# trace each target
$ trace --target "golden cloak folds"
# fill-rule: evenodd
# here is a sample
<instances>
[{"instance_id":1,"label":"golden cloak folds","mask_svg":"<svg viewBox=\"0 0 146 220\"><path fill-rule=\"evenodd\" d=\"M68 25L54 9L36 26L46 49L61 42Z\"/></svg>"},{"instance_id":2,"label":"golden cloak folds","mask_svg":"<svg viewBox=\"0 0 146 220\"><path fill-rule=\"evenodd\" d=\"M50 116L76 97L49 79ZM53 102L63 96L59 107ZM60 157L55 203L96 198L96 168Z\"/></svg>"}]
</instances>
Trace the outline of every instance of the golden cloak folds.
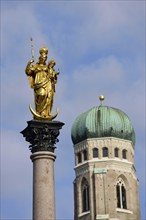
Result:
<instances>
[{"instance_id":1,"label":"golden cloak folds","mask_svg":"<svg viewBox=\"0 0 146 220\"><path fill-rule=\"evenodd\" d=\"M34 64L34 59L32 58L28 63L25 70L26 74L27 75L30 82L30 86L34 91L34 95L35 111L33 110L31 106L30 105L30 110L32 113L34 117L34 119L43 120L51 120L55 118L58 114L58 109L54 115L50 115L53 107L53 103L55 90L55 85L57 82L57 77L59 73L59 71L55 71L54 67L56 63L54 60L50 60L47 66L46 62L47 60L48 49L44 47L40 49L40 56L38 62Z\"/></svg>"}]
</instances>

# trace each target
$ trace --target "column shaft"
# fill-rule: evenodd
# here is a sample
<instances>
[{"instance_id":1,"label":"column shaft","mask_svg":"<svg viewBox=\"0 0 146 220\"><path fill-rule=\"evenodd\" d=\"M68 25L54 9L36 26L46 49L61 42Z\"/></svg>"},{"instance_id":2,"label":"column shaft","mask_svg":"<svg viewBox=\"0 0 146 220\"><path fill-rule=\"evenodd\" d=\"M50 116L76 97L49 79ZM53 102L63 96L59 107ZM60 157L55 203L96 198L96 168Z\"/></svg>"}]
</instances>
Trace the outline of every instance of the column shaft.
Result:
<instances>
[{"instance_id":1,"label":"column shaft","mask_svg":"<svg viewBox=\"0 0 146 220\"><path fill-rule=\"evenodd\" d=\"M54 161L56 157L54 153L52 152L41 151L32 154L31 157L33 164L33 220L55 220L55 202L54 183Z\"/></svg>"},{"instance_id":2,"label":"column shaft","mask_svg":"<svg viewBox=\"0 0 146 220\"><path fill-rule=\"evenodd\" d=\"M28 126L21 132L25 138L27 142L31 143L29 147L32 153L31 157L30 157L33 163L33 220L55 220L55 210L54 175L54 162L56 157L54 153L56 147L55 144L59 141L58 138L61 129L64 123L57 121L46 121L32 120L27 122Z\"/></svg>"}]
</instances>

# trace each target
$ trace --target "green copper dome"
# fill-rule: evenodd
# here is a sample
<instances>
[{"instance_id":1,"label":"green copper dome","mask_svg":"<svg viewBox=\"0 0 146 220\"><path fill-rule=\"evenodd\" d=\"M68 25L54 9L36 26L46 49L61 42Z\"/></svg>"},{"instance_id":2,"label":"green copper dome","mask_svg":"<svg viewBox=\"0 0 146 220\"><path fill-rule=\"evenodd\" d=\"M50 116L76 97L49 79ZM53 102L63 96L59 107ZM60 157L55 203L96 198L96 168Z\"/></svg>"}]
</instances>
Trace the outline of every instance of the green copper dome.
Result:
<instances>
[{"instance_id":1,"label":"green copper dome","mask_svg":"<svg viewBox=\"0 0 146 220\"><path fill-rule=\"evenodd\" d=\"M100 106L98 107L94 107L78 116L73 124L71 132L71 135L73 143L76 144L88 138L93 138L110 137L114 137L132 141L134 147L135 143L135 132L131 122L127 115L125 113L118 109L107 106Z\"/></svg>"}]
</instances>

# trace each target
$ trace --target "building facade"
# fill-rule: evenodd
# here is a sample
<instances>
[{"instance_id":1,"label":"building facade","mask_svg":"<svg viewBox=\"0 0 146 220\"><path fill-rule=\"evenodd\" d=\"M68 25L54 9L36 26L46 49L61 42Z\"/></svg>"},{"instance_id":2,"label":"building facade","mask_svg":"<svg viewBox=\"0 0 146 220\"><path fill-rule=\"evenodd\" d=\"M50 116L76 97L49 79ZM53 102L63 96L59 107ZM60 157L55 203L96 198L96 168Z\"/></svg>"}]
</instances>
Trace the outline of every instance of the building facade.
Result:
<instances>
[{"instance_id":1,"label":"building facade","mask_svg":"<svg viewBox=\"0 0 146 220\"><path fill-rule=\"evenodd\" d=\"M134 156L135 134L132 124L129 118L125 113L118 109L100 105L102 106L92 108L78 116L73 124L71 133L74 146L75 164L74 196L74 220L95 220L99 219L110 220L140 220L139 198L138 187L138 182L134 165Z\"/></svg>"}]
</instances>

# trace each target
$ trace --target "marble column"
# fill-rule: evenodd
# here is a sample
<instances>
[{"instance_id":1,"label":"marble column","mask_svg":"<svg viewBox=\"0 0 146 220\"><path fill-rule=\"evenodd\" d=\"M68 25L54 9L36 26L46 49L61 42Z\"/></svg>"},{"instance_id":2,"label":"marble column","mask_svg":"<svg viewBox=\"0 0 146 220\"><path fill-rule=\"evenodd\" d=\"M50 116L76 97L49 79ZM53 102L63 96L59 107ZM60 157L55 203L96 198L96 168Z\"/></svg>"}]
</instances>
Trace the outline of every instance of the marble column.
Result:
<instances>
[{"instance_id":1,"label":"marble column","mask_svg":"<svg viewBox=\"0 0 146 220\"><path fill-rule=\"evenodd\" d=\"M54 162L56 158L54 151L55 151L55 144L59 141L57 137L59 136L59 130L63 127L64 123L57 121L41 121L33 120L27 122L28 126L21 132L26 139L31 145L29 147L32 153L30 157L33 163L33 220L55 220L55 200L54 179Z\"/></svg>"}]
</instances>

